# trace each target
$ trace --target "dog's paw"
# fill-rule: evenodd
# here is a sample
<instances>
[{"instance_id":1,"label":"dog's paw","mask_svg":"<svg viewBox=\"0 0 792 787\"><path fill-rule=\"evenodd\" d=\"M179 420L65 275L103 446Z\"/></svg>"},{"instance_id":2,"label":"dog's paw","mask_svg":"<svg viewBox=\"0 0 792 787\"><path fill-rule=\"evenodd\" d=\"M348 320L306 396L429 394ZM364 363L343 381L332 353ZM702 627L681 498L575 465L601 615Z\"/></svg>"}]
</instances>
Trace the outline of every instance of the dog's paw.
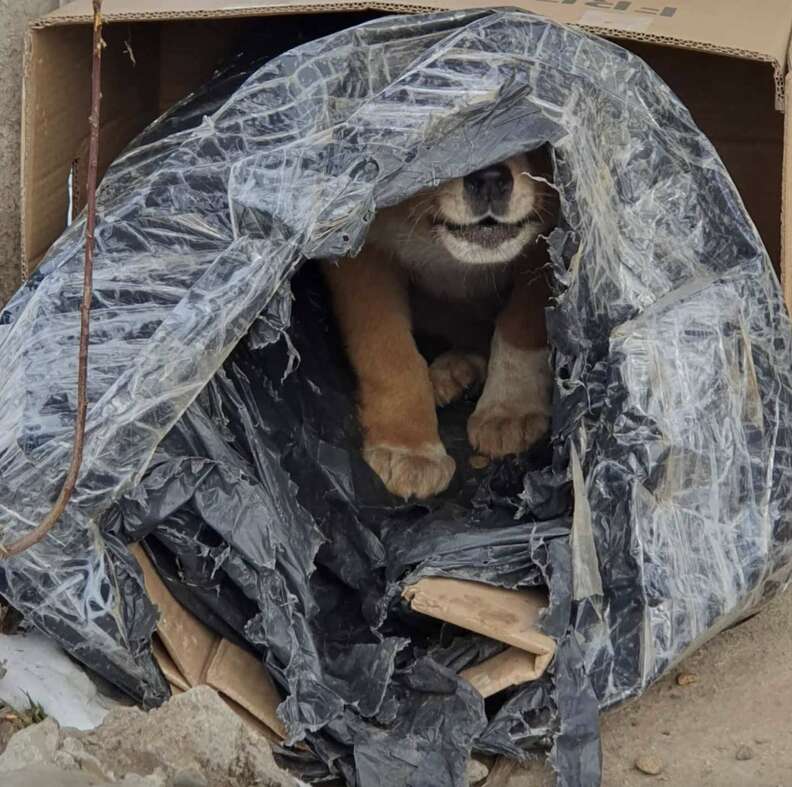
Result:
<instances>
[{"instance_id":1,"label":"dog's paw","mask_svg":"<svg viewBox=\"0 0 792 787\"><path fill-rule=\"evenodd\" d=\"M386 445L377 445L367 446L363 452L364 459L380 478L390 492L406 500L410 498L426 499L445 490L448 486L455 472L455 462L446 452L444 447L440 443L420 449L411 449L403 447Z\"/></svg>"},{"instance_id":2,"label":"dog's paw","mask_svg":"<svg viewBox=\"0 0 792 787\"><path fill-rule=\"evenodd\" d=\"M549 417L542 413L528 413L515 410L502 405L492 405L476 410L468 420L468 435L471 446L480 453L492 457L500 457L525 451L538 441L547 432L549 425Z\"/></svg>"},{"instance_id":3,"label":"dog's paw","mask_svg":"<svg viewBox=\"0 0 792 787\"><path fill-rule=\"evenodd\" d=\"M487 362L483 355L470 352L452 350L442 354L433 361L429 368L429 374L433 388L436 405L441 407L450 403L461 397L465 390L476 384L483 382L486 377Z\"/></svg>"}]
</instances>

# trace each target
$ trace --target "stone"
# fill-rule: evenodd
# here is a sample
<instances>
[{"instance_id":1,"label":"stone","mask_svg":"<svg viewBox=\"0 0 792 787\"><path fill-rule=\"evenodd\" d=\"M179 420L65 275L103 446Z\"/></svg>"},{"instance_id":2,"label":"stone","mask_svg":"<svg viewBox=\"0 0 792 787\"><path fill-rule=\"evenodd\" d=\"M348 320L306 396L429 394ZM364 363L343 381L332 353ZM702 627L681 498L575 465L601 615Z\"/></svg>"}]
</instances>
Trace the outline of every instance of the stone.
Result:
<instances>
[{"instance_id":1,"label":"stone","mask_svg":"<svg viewBox=\"0 0 792 787\"><path fill-rule=\"evenodd\" d=\"M180 771L173 776L167 787L209 787L208 783L205 777L199 771L192 770Z\"/></svg>"},{"instance_id":2,"label":"stone","mask_svg":"<svg viewBox=\"0 0 792 787\"><path fill-rule=\"evenodd\" d=\"M3 775L2 787L165 787L164 780L154 781L149 777L141 777L133 775L129 775L119 782L110 782L103 780L97 780L94 776L80 771L66 770L53 766L45 766L37 765Z\"/></svg>"},{"instance_id":3,"label":"stone","mask_svg":"<svg viewBox=\"0 0 792 787\"><path fill-rule=\"evenodd\" d=\"M751 747L746 745L741 745L737 750L735 756L738 761L746 761L750 760L754 758L754 752Z\"/></svg>"},{"instance_id":4,"label":"stone","mask_svg":"<svg viewBox=\"0 0 792 787\"><path fill-rule=\"evenodd\" d=\"M55 753L52 759L53 764L67 770L79 770L92 775L97 779L108 780L108 774L106 770L98 760L87 752L80 742L74 738L62 736L60 747Z\"/></svg>"},{"instance_id":5,"label":"stone","mask_svg":"<svg viewBox=\"0 0 792 787\"><path fill-rule=\"evenodd\" d=\"M642 773L647 775L656 776L662 773L664 766L661 760L657 755L649 753L650 754L644 754L638 757L635 762L635 768Z\"/></svg>"},{"instance_id":6,"label":"stone","mask_svg":"<svg viewBox=\"0 0 792 787\"><path fill-rule=\"evenodd\" d=\"M215 691L205 686L199 686L174 697L162 707L146 713L136 708L123 708L112 711L97 730L74 734L88 752L117 773L150 774L160 767L170 780L179 773L192 772L202 775L212 787L240 787L266 780L274 787L293 787L295 780L275 764L269 745L263 737L256 734L226 704Z\"/></svg>"},{"instance_id":7,"label":"stone","mask_svg":"<svg viewBox=\"0 0 792 787\"><path fill-rule=\"evenodd\" d=\"M256 784L271 787L297 787L296 779L275 764L268 741L254 731L209 687L200 686L176 696L160 708L147 713L137 708L117 708L107 715L101 726L89 731L61 729L52 718L19 732L11 738L7 750L0 758L0 771L3 775L3 787L49 787L56 784L66 787L101 786L112 784L135 787L245 787ZM5 779L12 772L15 782Z\"/></svg>"},{"instance_id":8,"label":"stone","mask_svg":"<svg viewBox=\"0 0 792 787\"><path fill-rule=\"evenodd\" d=\"M56 785L60 787L104 787L110 783L104 781L98 781L89 774L84 774L78 771L67 771L51 765L34 765L27 768L3 774L3 787L52 787Z\"/></svg>"},{"instance_id":9,"label":"stone","mask_svg":"<svg viewBox=\"0 0 792 787\"><path fill-rule=\"evenodd\" d=\"M680 672L676 677L676 684L681 687L692 685L698 682L699 678L696 674L688 672Z\"/></svg>"},{"instance_id":10,"label":"stone","mask_svg":"<svg viewBox=\"0 0 792 787\"><path fill-rule=\"evenodd\" d=\"M472 787L484 781L489 776L489 770L485 764L474 758L470 758L466 767L466 781L469 786Z\"/></svg>"},{"instance_id":11,"label":"stone","mask_svg":"<svg viewBox=\"0 0 792 787\"><path fill-rule=\"evenodd\" d=\"M0 758L0 773L6 773L24 768L31 765L42 764L50 764L59 746L60 729L57 723L52 719L48 718L38 724L32 725L22 729L15 733L9 741L5 751Z\"/></svg>"}]
</instances>

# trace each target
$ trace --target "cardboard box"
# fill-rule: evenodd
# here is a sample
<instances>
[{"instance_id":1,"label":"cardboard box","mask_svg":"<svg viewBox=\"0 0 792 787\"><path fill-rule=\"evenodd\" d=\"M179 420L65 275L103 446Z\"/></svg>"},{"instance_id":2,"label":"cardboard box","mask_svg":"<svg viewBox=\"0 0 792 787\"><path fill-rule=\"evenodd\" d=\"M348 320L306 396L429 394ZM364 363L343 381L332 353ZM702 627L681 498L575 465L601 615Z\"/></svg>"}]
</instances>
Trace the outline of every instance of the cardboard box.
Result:
<instances>
[{"instance_id":1,"label":"cardboard box","mask_svg":"<svg viewBox=\"0 0 792 787\"><path fill-rule=\"evenodd\" d=\"M787 305L792 305L792 166L785 161L792 155L792 78L788 69L792 8L791 0L765 0L759 5L733 0L521 0L513 5L614 38L646 60L683 100L704 132L712 139L735 182L783 281ZM285 36L313 37L383 13L504 5L500 0L214 0L104 0L105 38L101 140L101 172L136 134L176 100L206 79L214 66L245 33L255 29L282 42ZM87 134L91 22L91 0L76 0L33 23L27 35L23 89L21 279L27 276L66 226L70 208L80 209Z\"/></svg>"},{"instance_id":2,"label":"cardboard box","mask_svg":"<svg viewBox=\"0 0 792 787\"><path fill-rule=\"evenodd\" d=\"M522 0L514 5L614 38L649 62L683 100L704 132L713 140L731 174L783 280L788 305L792 303L792 221L783 219L792 215L792 165L783 166L792 153L792 77L788 72L792 0L764 0L760 8L732 0ZM341 0L104 0L105 16L100 171L104 170L132 138L174 102L202 83L246 35L269 36L279 47L324 34L382 13L503 5L502 0ZM66 226L67 216L80 208L88 125L92 11L90 0L78 0L33 23L26 38L22 147L22 278L27 275ZM539 677L553 656L554 643L534 627L544 602L534 595L478 587L471 591L464 583L427 578L406 591L414 609L506 642L511 647L465 676L486 696L516 682ZM157 648L160 662L177 689L208 681L279 736L284 733L275 714L277 692L253 657L216 636L181 609L149 570L146 581L163 612ZM238 679L255 671L258 694Z\"/></svg>"}]
</instances>

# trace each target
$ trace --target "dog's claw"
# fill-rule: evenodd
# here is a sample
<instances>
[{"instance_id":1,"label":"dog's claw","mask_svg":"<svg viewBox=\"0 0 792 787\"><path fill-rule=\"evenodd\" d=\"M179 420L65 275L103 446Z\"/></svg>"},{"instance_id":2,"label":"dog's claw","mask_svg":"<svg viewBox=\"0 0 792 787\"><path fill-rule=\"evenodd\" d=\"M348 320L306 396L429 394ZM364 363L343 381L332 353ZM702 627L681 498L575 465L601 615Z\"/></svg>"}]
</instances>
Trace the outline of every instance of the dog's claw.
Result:
<instances>
[{"instance_id":1,"label":"dog's claw","mask_svg":"<svg viewBox=\"0 0 792 787\"><path fill-rule=\"evenodd\" d=\"M425 499L446 490L455 472L455 462L446 452L443 445L439 444L419 449L411 449L397 446L381 445L366 446L363 453L364 459L380 478L390 492L406 500L412 498Z\"/></svg>"},{"instance_id":2,"label":"dog's claw","mask_svg":"<svg viewBox=\"0 0 792 787\"><path fill-rule=\"evenodd\" d=\"M468 422L468 434L470 443L478 452L491 457L500 457L525 451L538 441L546 432L549 426L549 419L547 414L516 412L499 407L489 407L473 413Z\"/></svg>"},{"instance_id":3,"label":"dog's claw","mask_svg":"<svg viewBox=\"0 0 792 787\"><path fill-rule=\"evenodd\" d=\"M487 362L485 357L476 353L453 350L442 354L433 361L429 368L429 374L433 388L436 405L441 407L450 403L461 397L465 390L478 383L483 382L486 377Z\"/></svg>"}]
</instances>

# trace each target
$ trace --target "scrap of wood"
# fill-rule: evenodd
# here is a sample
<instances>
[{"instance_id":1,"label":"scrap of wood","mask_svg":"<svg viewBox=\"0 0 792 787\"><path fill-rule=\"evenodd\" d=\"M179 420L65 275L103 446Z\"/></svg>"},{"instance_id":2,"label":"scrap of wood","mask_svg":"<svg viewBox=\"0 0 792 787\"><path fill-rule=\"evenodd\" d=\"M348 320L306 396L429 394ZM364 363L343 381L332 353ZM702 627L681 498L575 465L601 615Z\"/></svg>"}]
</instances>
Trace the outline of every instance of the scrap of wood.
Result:
<instances>
[{"instance_id":1,"label":"scrap of wood","mask_svg":"<svg viewBox=\"0 0 792 787\"><path fill-rule=\"evenodd\" d=\"M538 630L537 625L541 610L547 606L546 596L538 590L524 590L518 591L499 588L477 582L437 577L426 577L404 589L403 597L409 601L413 610L506 643L524 651L543 656L552 656L555 650L555 641Z\"/></svg>"},{"instance_id":2,"label":"scrap of wood","mask_svg":"<svg viewBox=\"0 0 792 787\"><path fill-rule=\"evenodd\" d=\"M461 677L468 681L485 698L493 695L509 687L538 679L543 674L553 655L537 655L511 646L501 653L473 667L466 669L459 673Z\"/></svg>"}]
</instances>

